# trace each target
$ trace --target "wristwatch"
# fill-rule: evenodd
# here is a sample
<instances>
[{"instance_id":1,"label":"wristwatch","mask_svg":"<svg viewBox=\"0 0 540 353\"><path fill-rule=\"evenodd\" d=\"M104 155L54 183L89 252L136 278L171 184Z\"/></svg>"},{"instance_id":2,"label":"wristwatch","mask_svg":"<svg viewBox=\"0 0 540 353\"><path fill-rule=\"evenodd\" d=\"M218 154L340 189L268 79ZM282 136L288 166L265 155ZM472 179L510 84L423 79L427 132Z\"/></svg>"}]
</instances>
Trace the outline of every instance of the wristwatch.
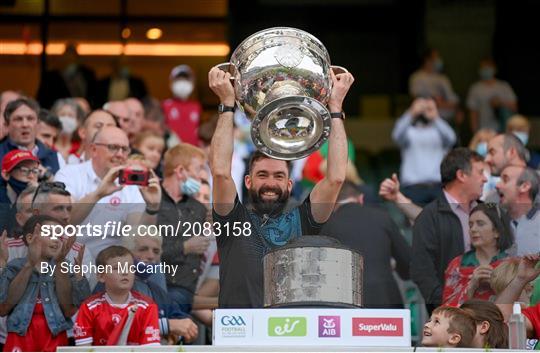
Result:
<instances>
[{"instance_id":1,"label":"wristwatch","mask_svg":"<svg viewBox=\"0 0 540 353\"><path fill-rule=\"evenodd\" d=\"M221 114L225 113L226 112L233 112L235 111L235 107L233 106L227 106L223 104L219 104L218 107L218 113Z\"/></svg>"},{"instance_id":2,"label":"wristwatch","mask_svg":"<svg viewBox=\"0 0 540 353\"><path fill-rule=\"evenodd\" d=\"M336 119L346 120L345 119L345 114L342 110L342 112L331 112L330 114L331 118Z\"/></svg>"}]
</instances>

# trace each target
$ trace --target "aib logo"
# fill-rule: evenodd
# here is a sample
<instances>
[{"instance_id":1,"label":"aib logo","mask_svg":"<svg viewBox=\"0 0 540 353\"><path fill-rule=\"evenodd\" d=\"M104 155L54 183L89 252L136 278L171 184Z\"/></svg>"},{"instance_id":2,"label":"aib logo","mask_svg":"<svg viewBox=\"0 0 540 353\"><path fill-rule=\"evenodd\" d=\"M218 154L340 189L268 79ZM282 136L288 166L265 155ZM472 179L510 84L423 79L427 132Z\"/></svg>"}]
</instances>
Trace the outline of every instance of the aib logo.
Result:
<instances>
[{"instance_id":1,"label":"aib logo","mask_svg":"<svg viewBox=\"0 0 540 353\"><path fill-rule=\"evenodd\" d=\"M221 324L224 326L246 326L246 323L242 317L243 316L223 316L221 319Z\"/></svg>"},{"instance_id":2,"label":"aib logo","mask_svg":"<svg viewBox=\"0 0 540 353\"><path fill-rule=\"evenodd\" d=\"M307 335L307 321L305 317L271 317L268 321L268 335L270 336L287 337L285 336L294 337L303 337Z\"/></svg>"},{"instance_id":3,"label":"aib logo","mask_svg":"<svg viewBox=\"0 0 540 353\"><path fill-rule=\"evenodd\" d=\"M319 337L340 337L340 316L319 316Z\"/></svg>"}]
</instances>

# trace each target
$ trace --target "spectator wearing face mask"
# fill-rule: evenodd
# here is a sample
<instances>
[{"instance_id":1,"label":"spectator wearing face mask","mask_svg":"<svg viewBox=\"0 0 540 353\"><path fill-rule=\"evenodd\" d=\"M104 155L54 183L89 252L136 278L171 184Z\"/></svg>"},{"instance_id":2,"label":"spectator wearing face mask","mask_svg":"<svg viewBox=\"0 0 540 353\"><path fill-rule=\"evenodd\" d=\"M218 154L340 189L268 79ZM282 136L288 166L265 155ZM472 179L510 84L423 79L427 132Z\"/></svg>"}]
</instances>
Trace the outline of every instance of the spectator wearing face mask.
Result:
<instances>
[{"instance_id":1,"label":"spectator wearing face mask","mask_svg":"<svg viewBox=\"0 0 540 353\"><path fill-rule=\"evenodd\" d=\"M56 115L62 124L62 129L54 146L57 151L62 154L65 160L67 160L68 156L78 150L80 146L80 138L76 133L77 129L83 120L85 115L84 112L75 99L69 98L57 100L52 107L51 112Z\"/></svg>"},{"instance_id":2,"label":"spectator wearing face mask","mask_svg":"<svg viewBox=\"0 0 540 353\"><path fill-rule=\"evenodd\" d=\"M160 207L157 217L157 224L178 226L179 222L185 226L179 231L185 236L171 236L172 234L163 234L162 261L168 264L179 265L179 271L175 276L165 273L169 295L181 308L186 313L190 312L198 279L200 275L202 256L210 245L210 238L205 236L187 236L193 234L197 235L195 230L185 234L187 224L204 224L207 212L205 206L195 199L195 195L199 192L201 184L201 172L205 169L206 157L202 150L187 143L181 143L166 152L164 158L163 180L162 184L163 190Z\"/></svg>"},{"instance_id":3,"label":"spectator wearing face mask","mask_svg":"<svg viewBox=\"0 0 540 353\"><path fill-rule=\"evenodd\" d=\"M166 118L165 122L169 129L176 133L182 142L191 144L196 146L200 146L200 142L197 131L198 131L202 109L201 105L198 101L189 99L194 89L194 74L191 68L186 65L180 65L172 69L170 77L171 90L173 94L173 98L167 99L161 104Z\"/></svg>"},{"instance_id":4,"label":"spectator wearing face mask","mask_svg":"<svg viewBox=\"0 0 540 353\"><path fill-rule=\"evenodd\" d=\"M16 210L14 206L19 195L30 184L37 184L39 172L39 161L30 151L14 150L5 155L2 161L1 170L0 193L0 232L5 229L8 230L12 228L15 217Z\"/></svg>"},{"instance_id":5,"label":"spectator wearing face mask","mask_svg":"<svg viewBox=\"0 0 540 353\"><path fill-rule=\"evenodd\" d=\"M409 80L409 93L412 98L431 98L435 100L441 116L445 120L449 121L456 115L459 98L453 90L450 80L443 72L444 63L438 51L434 49L427 49L424 53L422 59L422 66L412 74Z\"/></svg>"},{"instance_id":6,"label":"spectator wearing face mask","mask_svg":"<svg viewBox=\"0 0 540 353\"><path fill-rule=\"evenodd\" d=\"M512 113L517 111L517 98L512 88L507 82L500 80L495 77L496 71L496 65L492 59L485 59L481 61L479 71L480 80L472 85L468 93L467 104L470 113L471 127L472 131L476 131L480 128L489 128L501 132L504 128L506 121Z\"/></svg>"},{"instance_id":7,"label":"spectator wearing face mask","mask_svg":"<svg viewBox=\"0 0 540 353\"><path fill-rule=\"evenodd\" d=\"M524 146L528 145L531 127L529 121L525 116L521 115L513 115L508 121L506 127L506 132L514 134L523 144ZM538 169L540 165L540 155L536 152L529 149L529 159L527 163L528 166L534 169Z\"/></svg>"}]
</instances>

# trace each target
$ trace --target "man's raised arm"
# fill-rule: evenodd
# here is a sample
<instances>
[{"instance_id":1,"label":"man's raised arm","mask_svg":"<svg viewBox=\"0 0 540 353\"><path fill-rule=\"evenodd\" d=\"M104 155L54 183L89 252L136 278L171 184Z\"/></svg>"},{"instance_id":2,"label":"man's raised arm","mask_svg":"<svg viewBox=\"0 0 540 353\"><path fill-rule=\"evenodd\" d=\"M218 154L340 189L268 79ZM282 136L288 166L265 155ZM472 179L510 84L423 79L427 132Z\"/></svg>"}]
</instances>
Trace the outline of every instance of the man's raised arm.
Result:
<instances>
[{"instance_id":1,"label":"man's raised arm","mask_svg":"<svg viewBox=\"0 0 540 353\"><path fill-rule=\"evenodd\" d=\"M233 112L225 112L220 114L217 124L215 132L212 139L209 162L213 179L213 203L215 212L219 215L224 216L228 215L232 211L236 195L236 188L232 177L231 168L234 144L233 127ZM215 67L210 70L208 77L209 79L209 86L214 93L219 97L221 104L228 107L233 107L235 103L235 96L234 89L230 81L231 75Z\"/></svg>"},{"instance_id":2,"label":"man's raised arm","mask_svg":"<svg viewBox=\"0 0 540 353\"><path fill-rule=\"evenodd\" d=\"M315 221L321 223L326 222L332 213L340 189L345 179L348 159L347 139L344 126L344 120L337 118L332 118L328 152L327 172L325 177L316 184L310 195L311 209L312 214ZM336 75L331 71L333 82L333 87L328 106L331 113L341 113L343 101L350 87L354 81L353 76L349 73L343 73Z\"/></svg>"}]
</instances>

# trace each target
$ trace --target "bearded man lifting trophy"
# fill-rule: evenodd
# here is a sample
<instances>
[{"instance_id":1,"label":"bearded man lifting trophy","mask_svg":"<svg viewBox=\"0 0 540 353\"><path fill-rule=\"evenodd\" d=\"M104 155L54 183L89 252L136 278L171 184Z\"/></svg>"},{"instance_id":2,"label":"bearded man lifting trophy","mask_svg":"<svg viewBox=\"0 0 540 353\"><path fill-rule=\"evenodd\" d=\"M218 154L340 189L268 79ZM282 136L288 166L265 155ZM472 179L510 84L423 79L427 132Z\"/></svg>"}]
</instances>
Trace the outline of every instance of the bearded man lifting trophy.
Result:
<instances>
[{"instance_id":1,"label":"bearded man lifting trophy","mask_svg":"<svg viewBox=\"0 0 540 353\"><path fill-rule=\"evenodd\" d=\"M252 308L299 305L326 305L361 306L361 274L363 265L361 255L343 248L332 239L316 236L332 212L347 170L347 138L345 133L342 103L355 78L344 69L331 66L328 52L320 41L309 33L293 28L278 27L260 31L245 39L232 54L230 62L216 66L209 73L209 86L220 99L218 123L211 144L210 163L213 179L213 216L222 231L240 225L242 236L223 235L217 237L220 260L220 284L219 307L224 308ZM247 207L239 200L231 174L231 163L233 151L233 112L240 107L251 121L251 137L257 149L249 163L245 183L251 203ZM292 187L290 176L290 161L306 157L318 150L327 139L328 143L327 171L324 178L316 184L306 199L298 206L290 210L285 209ZM284 252L275 252L283 247Z\"/></svg>"}]
</instances>

